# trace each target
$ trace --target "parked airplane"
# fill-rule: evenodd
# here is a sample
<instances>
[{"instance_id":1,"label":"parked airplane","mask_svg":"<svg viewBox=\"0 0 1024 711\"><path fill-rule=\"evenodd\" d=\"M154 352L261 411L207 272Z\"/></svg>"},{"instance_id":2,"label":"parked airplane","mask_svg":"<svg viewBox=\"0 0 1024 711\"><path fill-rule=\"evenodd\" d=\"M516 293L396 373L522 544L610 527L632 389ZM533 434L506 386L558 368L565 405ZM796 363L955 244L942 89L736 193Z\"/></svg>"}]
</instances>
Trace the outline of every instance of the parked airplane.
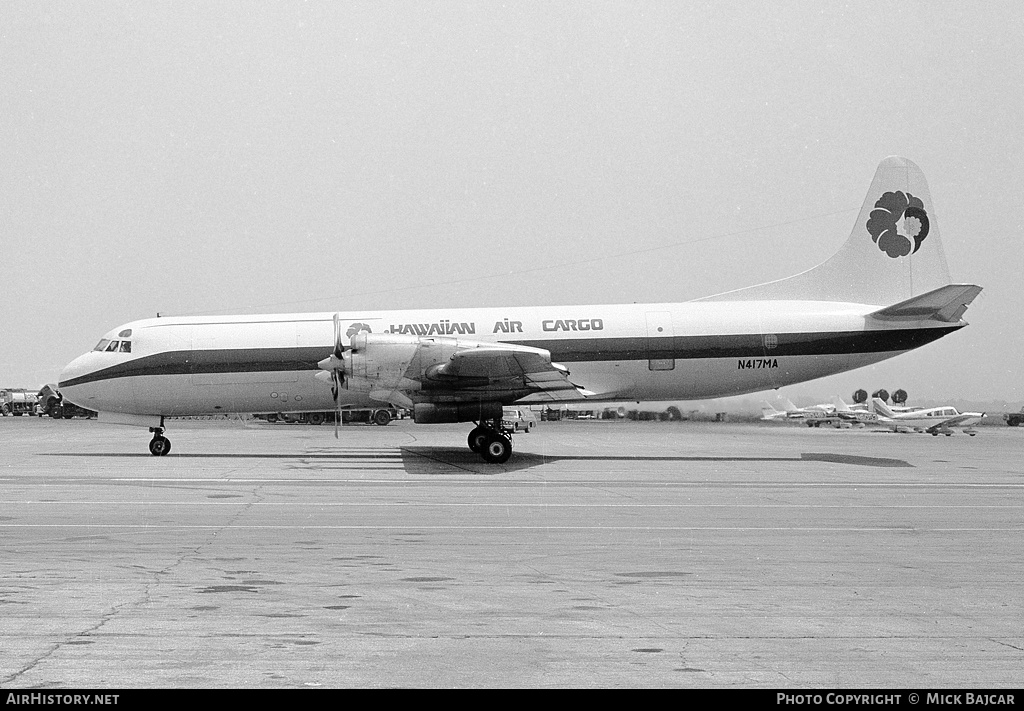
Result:
<instances>
[{"instance_id":1,"label":"parked airplane","mask_svg":"<svg viewBox=\"0 0 1024 711\"><path fill-rule=\"evenodd\" d=\"M856 403L850 406L840 397L836 396L834 400L837 415L846 421L864 424L881 424L878 414L873 411L870 403ZM896 414L916 411L924 408L898 405L888 405L889 409Z\"/></svg>"},{"instance_id":2,"label":"parked airplane","mask_svg":"<svg viewBox=\"0 0 1024 711\"><path fill-rule=\"evenodd\" d=\"M877 413L879 421L897 431L901 428L937 435L942 434L949 436L953 434L952 427L961 427L964 433L973 436L977 433L970 426L978 423L984 417L984 413L972 412L959 413L956 408L949 406L935 407L900 413L895 412L878 398L872 398L872 409Z\"/></svg>"},{"instance_id":3,"label":"parked airplane","mask_svg":"<svg viewBox=\"0 0 1024 711\"><path fill-rule=\"evenodd\" d=\"M835 396L834 402L836 415L844 421L854 424L864 425L873 424L880 424L880 419L877 414L861 404L849 405L839 397Z\"/></svg>"},{"instance_id":4,"label":"parked airplane","mask_svg":"<svg viewBox=\"0 0 1024 711\"><path fill-rule=\"evenodd\" d=\"M783 399L782 403L785 408L784 410L778 410L769 403L765 401L762 408L762 420L768 421L793 419L804 420L809 427L821 426L821 424L839 426L843 420L836 414L836 407L831 404L822 404L801 408L797 407L789 399Z\"/></svg>"},{"instance_id":5,"label":"parked airplane","mask_svg":"<svg viewBox=\"0 0 1024 711\"><path fill-rule=\"evenodd\" d=\"M200 414L306 411L388 404L411 410L417 423L473 422L468 445L490 462L506 462L512 451L511 435L502 425L502 405L542 402L703 399L772 389L869 365L919 347L966 326L961 317L982 287L950 283L925 177L912 161L893 156L881 161L851 235L835 255L817 267L792 277L684 303L555 306L244 316L155 318L131 322L108 331L94 350L75 359L62 371L59 387L69 401L100 413L99 420L148 427L153 434L149 451L160 456L169 452L165 417Z\"/></svg>"}]
</instances>

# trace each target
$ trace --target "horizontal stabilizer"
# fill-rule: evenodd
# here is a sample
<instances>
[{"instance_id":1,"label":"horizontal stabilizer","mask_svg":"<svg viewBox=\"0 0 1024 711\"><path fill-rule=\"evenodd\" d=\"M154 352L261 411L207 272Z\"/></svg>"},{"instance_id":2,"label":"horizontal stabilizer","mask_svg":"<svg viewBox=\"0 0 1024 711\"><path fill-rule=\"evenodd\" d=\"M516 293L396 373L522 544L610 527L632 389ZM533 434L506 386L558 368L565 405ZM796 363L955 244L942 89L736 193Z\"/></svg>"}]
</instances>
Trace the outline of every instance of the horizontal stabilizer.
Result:
<instances>
[{"instance_id":1,"label":"horizontal stabilizer","mask_svg":"<svg viewBox=\"0 0 1024 711\"><path fill-rule=\"evenodd\" d=\"M871 313L870 317L883 321L913 321L934 320L951 323L958 322L970 303L975 299L982 290L981 286L961 284L953 284L939 288Z\"/></svg>"}]
</instances>

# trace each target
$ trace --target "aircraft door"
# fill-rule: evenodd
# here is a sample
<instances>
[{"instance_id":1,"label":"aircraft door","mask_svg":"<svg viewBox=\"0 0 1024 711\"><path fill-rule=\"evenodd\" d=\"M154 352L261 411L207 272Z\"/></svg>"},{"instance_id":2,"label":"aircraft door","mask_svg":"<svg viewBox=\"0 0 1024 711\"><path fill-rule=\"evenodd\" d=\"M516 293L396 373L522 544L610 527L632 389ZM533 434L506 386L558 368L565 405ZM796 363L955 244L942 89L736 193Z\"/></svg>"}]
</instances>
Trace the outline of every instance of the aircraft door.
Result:
<instances>
[{"instance_id":1,"label":"aircraft door","mask_svg":"<svg viewBox=\"0 0 1024 711\"><path fill-rule=\"evenodd\" d=\"M647 347L649 364L649 371L666 371L675 369L675 361L673 355L674 329L671 313L667 311L646 312Z\"/></svg>"}]
</instances>

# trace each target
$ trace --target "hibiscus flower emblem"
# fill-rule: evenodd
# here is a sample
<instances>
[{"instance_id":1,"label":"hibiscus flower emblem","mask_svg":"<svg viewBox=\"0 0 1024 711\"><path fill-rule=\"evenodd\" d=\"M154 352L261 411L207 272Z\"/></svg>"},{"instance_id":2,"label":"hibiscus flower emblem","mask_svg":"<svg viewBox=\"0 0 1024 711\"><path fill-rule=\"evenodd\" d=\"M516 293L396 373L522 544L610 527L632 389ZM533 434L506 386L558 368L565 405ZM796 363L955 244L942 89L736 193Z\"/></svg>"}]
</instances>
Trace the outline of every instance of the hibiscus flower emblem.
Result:
<instances>
[{"instance_id":1,"label":"hibiscus flower emblem","mask_svg":"<svg viewBox=\"0 0 1024 711\"><path fill-rule=\"evenodd\" d=\"M346 336L351 339L355 335L363 331L370 333L372 333L372 329L368 324L362 323L352 323L346 331Z\"/></svg>"},{"instance_id":2,"label":"hibiscus flower emblem","mask_svg":"<svg viewBox=\"0 0 1024 711\"><path fill-rule=\"evenodd\" d=\"M929 232L929 220L922 201L911 194L898 191L885 193L875 204L866 226L873 240L882 251L892 258L906 256L917 251Z\"/></svg>"}]
</instances>

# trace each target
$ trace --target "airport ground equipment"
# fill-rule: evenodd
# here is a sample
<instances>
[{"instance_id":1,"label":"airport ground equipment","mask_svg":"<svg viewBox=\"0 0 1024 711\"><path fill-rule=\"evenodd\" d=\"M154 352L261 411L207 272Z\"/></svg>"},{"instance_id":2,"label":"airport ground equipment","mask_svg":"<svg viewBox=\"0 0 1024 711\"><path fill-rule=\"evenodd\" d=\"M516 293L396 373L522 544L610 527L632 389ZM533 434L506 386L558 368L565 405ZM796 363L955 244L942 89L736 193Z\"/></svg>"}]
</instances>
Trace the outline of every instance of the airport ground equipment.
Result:
<instances>
[{"instance_id":1,"label":"airport ground equipment","mask_svg":"<svg viewBox=\"0 0 1024 711\"><path fill-rule=\"evenodd\" d=\"M92 418L96 417L96 412L81 407L70 402L65 401L62 395L53 384L45 384L34 397L37 403L36 413L41 417L47 415L55 419L70 419L74 417Z\"/></svg>"},{"instance_id":2,"label":"airport ground equipment","mask_svg":"<svg viewBox=\"0 0 1024 711\"><path fill-rule=\"evenodd\" d=\"M7 388L0 391L0 413L4 416L17 416L34 414L36 406L36 400L35 396L31 391L20 388Z\"/></svg>"},{"instance_id":3,"label":"airport ground equipment","mask_svg":"<svg viewBox=\"0 0 1024 711\"><path fill-rule=\"evenodd\" d=\"M386 426L393 420L402 418L403 414L400 410L393 408L342 409L342 423L362 423ZM336 413L332 411L323 412L285 413L259 413L252 416L271 422L290 422L302 424L319 425L326 423L335 423Z\"/></svg>"}]
</instances>

